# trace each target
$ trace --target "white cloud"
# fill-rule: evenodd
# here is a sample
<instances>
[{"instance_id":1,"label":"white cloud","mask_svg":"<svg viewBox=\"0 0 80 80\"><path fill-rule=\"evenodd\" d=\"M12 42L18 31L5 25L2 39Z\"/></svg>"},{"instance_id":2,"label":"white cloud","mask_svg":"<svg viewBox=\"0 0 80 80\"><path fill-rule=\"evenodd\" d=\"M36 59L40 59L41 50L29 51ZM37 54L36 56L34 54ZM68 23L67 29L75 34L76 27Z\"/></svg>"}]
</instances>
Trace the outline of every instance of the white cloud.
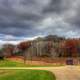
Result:
<instances>
[{"instance_id":1,"label":"white cloud","mask_svg":"<svg viewBox=\"0 0 80 80\"><path fill-rule=\"evenodd\" d=\"M0 40L0 45L7 44L15 44L13 45L19 44L19 43L24 41L33 40L39 37L43 37L44 35L39 34L39 35L31 37L19 37L18 41L17 39L16 41L17 37L15 37L11 35L3 35L5 36L2 35L4 40ZM2 38L2 37L1 36L1 38Z\"/></svg>"},{"instance_id":2,"label":"white cloud","mask_svg":"<svg viewBox=\"0 0 80 80\"><path fill-rule=\"evenodd\" d=\"M12 35L5 35L4 38L6 40L12 40L16 38Z\"/></svg>"}]
</instances>

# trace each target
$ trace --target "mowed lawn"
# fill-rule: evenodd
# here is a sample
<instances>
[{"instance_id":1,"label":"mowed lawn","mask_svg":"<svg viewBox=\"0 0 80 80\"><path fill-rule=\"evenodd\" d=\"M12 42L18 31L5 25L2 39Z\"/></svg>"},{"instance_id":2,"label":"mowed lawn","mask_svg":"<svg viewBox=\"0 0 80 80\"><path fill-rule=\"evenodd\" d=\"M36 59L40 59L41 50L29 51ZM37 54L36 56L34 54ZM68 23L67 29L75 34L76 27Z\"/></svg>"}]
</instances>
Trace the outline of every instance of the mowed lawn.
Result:
<instances>
[{"instance_id":1,"label":"mowed lawn","mask_svg":"<svg viewBox=\"0 0 80 80\"><path fill-rule=\"evenodd\" d=\"M38 70L0 70L0 80L56 80L55 75L48 71Z\"/></svg>"},{"instance_id":2,"label":"mowed lawn","mask_svg":"<svg viewBox=\"0 0 80 80\"><path fill-rule=\"evenodd\" d=\"M53 64L49 65L51 64L45 65L36 65L26 64L19 62L17 62L9 60L0 60L0 67L46 67L59 66L64 66L62 65L51 65Z\"/></svg>"},{"instance_id":3,"label":"mowed lawn","mask_svg":"<svg viewBox=\"0 0 80 80\"><path fill-rule=\"evenodd\" d=\"M18 62L7 60L0 60L0 67L22 67L29 66L23 63L19 62Z\"/></svg>"}]
</instances>

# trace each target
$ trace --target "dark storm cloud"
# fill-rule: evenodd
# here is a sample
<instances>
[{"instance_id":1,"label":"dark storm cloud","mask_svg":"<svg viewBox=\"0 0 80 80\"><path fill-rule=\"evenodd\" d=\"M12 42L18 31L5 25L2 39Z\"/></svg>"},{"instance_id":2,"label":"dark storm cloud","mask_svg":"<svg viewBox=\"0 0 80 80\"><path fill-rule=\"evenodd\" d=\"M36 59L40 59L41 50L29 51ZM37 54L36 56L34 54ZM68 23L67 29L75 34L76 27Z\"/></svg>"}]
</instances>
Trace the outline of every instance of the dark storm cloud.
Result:
<instances>
[{"instance_id":1,"label":"dark storm cloud","mask_svg":"<svg viewBox=\"0 0 80 80\"><path fill-rule=\"evenodd\" d=\"M43 12L45 15L46 13L48 17L45 17L47 18L43 20L43 22L46 21L45 24L46 22L49 23L47 22L51 23L47 25L48 30L49 32L54 34L63 35L67 37L79 37L80 35L79 36L80 30L80 7L79 9L80 5L80 1L78 0L51 0L51 3L45 8L44 8ZM43 25L44 27L44 22ZM50 32L49 30L50 28Z\"/></svg>"},{"instance_id":2,"label":"dark storm cloud","mask_svg":"<svg viewBox=\"0 0 80 80\"><path fill-rule=\"evenodd\" d=\"M42 15L41 15L37 13L35 13L34 7L35 8L34 4L35 6L35 2L31 0L25 0L27 1L23 0L24 1L20 0L13 0L15 1L11 0L0 0L0 32L4 34L20 35L27 35L31 34L32 36L31 31L33 34L34 32L32 32L33 30L34 31L35 27L34 26L37 21L41 19ZM32 8L31 6L32 4L34 8Z\"/></svg>"},{"instance_id":3,"label":"dark storm cloud","mask_svg":"<svg viewBox=\"0 0 80 80\"><path fill-rule=\"evenodd\" d=\"M29 36L31 37L40 35L55 34L68 37L76 37L80 36L79 34L80 30L79 27L80 29L80 8L79 10L80 5L80 1L78 0L42 0L44 1L40 0L0 0L0 34L16 36L16 37L21 36L29 37Z\"/></svg>"},{"instance_id":4,"label":"dark storm cloud","mask_svg":"<svg viewBox=\"0 0 80 80\"><path fill-rule=\"evenodd\" d=\"M63 9L61 8L62 2L62 0L51 0L51 1L48 6L44 8L43 13L57 13L60 12L58 13L62 12Z\"/></svg>"}]
</instances>

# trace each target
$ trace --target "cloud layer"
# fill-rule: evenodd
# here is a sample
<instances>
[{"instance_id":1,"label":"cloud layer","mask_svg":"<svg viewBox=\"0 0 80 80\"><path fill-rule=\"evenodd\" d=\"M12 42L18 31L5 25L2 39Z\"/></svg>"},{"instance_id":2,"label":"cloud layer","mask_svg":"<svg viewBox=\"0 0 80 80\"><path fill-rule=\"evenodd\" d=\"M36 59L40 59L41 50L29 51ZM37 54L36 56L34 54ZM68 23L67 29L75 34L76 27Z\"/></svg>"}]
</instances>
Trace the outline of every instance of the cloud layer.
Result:
<instances>
[{"instance_id":1,"label":"cloud layer","mask_svg":"<svg viewBox=\"0 0 80 80\"><path fill-rule=\"evenodd\" d=\"M6 37L7 35L10 40L19 40L24 38L22 37L27 37L27 38L36 36L41 35L54 34L55 36L55 34L60 36L73 37L80 37L80 8L79 9L80 5L80 0L0 0L0 35L1 33L0 38L2 40L6 40Z\"/></svg>"}]
</instances>

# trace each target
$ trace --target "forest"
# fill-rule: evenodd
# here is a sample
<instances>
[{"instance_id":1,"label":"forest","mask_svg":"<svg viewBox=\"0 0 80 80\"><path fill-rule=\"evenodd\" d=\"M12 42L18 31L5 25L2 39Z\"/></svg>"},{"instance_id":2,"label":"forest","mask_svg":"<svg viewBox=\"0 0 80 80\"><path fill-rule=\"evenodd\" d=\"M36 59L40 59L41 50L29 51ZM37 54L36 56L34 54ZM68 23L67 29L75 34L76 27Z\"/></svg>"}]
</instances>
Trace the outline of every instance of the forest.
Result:
<instances>
[{"instance_id":1,"label":"forest","mask_svg":"<svg viewBox=\"0 0 80 80\"><path fill-rule=\"evenodd\" d=\"M45 37L40 37L33 40L20 42L18 45L6 44L4 44L0 50L0 57L5 57L18 56L22 56L26 59L31 59L35 57L43 57L43 58L47 57L51 58L62 57L80 57L80 40L79 38L75 38L71 39L69 38L67 39L63 37L61 37L54 35L49 35Z\"/></svg>"}]
</instances>

